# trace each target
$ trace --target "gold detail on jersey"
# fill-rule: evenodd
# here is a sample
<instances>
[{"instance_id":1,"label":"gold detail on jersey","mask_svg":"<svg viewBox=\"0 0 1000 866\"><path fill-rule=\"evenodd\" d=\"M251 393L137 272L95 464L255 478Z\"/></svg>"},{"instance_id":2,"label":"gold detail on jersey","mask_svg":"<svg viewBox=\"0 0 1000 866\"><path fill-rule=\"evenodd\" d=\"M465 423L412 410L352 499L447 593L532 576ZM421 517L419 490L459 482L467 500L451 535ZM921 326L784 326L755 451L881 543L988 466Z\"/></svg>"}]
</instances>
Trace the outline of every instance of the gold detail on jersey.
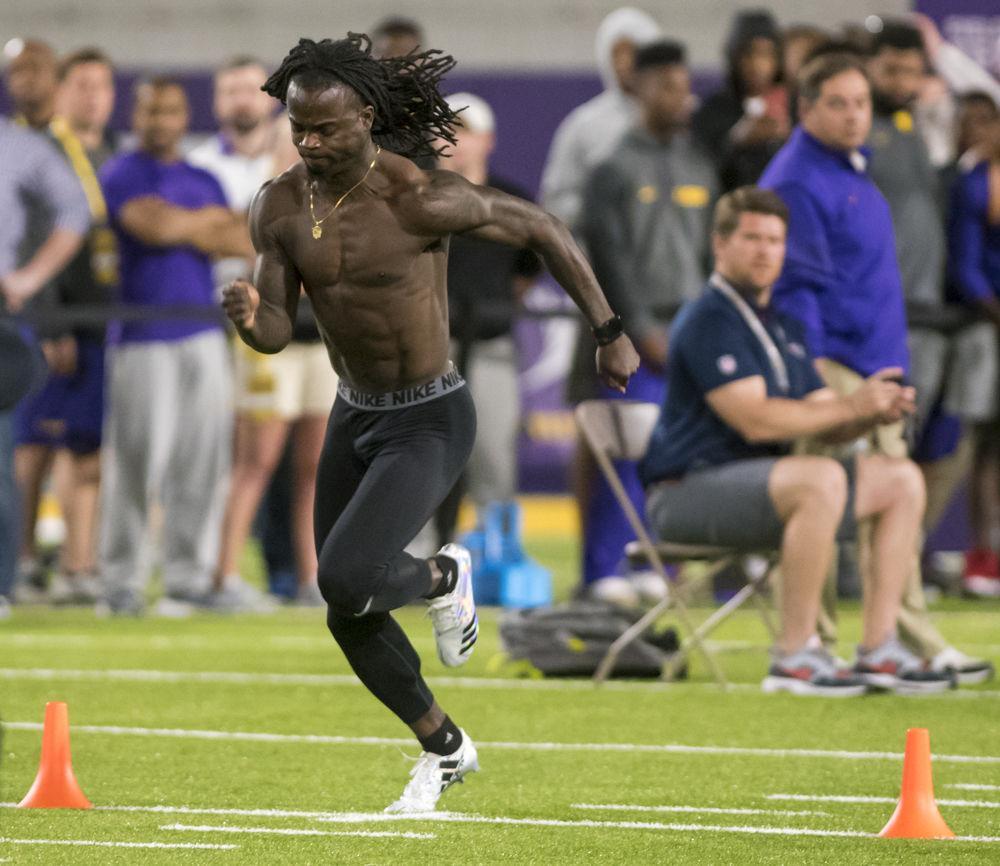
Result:
<instances>
[{"instance_id":1,"label":"gold detail on jersey","mask_svg":"<svg viewBox=\"0 0 1000 866\"><path fill-rule=\"evenodd\" d=\"M706 187L699 185L681 185L674 187L672 194L673 201L681 207L690 208L702 208L707 206L710 196L709 191Z\"/></svg>"},{"instance_id":2,"label":"gold detail on jersey","mask_svg":"<svg viewBox=\"0 0 1000 866\"><path fill-rule=\"evenodd\" d=\"M905 134L912 133L914 128L914 122L912 114L906 110L899 110L893 114L892 118L897 130Z\"/></svg>"},{"instance_id":3,"label":"gold detail on jersey","mask_svg":"<svg viewBox=\"0 0 1000 866\"><path fill-rule=\"evenodd\" d=\"M637 197L640 202L644 204L651 204L658 200L659 196L659 191L657 187L653 185L644 185L637 190Z\"/></svg>"}]
</instances>

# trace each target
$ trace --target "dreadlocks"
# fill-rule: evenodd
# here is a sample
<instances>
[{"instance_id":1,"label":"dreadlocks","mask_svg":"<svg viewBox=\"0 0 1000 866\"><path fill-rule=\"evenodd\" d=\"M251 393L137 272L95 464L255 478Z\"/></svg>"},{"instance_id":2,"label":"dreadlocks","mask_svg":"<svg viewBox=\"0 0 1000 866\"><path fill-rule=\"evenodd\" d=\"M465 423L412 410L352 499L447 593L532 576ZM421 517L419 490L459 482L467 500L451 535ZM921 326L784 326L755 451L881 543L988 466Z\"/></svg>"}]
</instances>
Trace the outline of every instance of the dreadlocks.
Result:
<instances>
[{"instance_id":1,"label":"dreadlocks","mask_svg":"<svg viewBox=\"0 0 1000 866\"><path fill-rule=\"evenodd\" d=\"M304 87L327 87L340 83L354 90L363 102L375 108L372 138L387 149L408 157L433 156L444 150L432 147L433 137L455 144L453 128L456 116L440 93L438 87L443 76L455 66L454 58L437 50L409 54L401 57L378 59L371 55L371 41L367 35L350 32L346 39L315 41L303 38L288 54L261 89L285 104L289 85L294 78Z\"/></svg>"}]
</instances>

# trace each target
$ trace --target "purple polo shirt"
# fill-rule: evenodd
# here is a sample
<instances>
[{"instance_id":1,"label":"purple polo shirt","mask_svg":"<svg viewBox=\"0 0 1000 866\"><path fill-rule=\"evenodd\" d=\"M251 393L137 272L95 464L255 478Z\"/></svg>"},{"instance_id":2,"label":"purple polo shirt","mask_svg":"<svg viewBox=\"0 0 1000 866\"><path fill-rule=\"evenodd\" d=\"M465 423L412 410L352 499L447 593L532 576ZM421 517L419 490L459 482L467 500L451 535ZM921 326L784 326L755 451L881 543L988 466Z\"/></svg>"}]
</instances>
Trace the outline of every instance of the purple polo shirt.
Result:
<instances>
[{"instance_id":1,"label":"purple polo shirt","mask_svg":"<svg viewBox=\"0 0 1000 866\"><path fill-rule=\"evenodd\" d=\"M168 247L147 245L125 230L119 220L121 209L130 200L146 196L156 196L171 204L191 209L214 205L227 206L225 195L218 181L208 172L184 162L164 163L141 151L111 159L101 170L100 179L112 225L119 243L121 300L127 304L162 306L215 306L211 258L188 245ZM207 320L165 319L161 321L131 322L123 324L121 342L173 341L220 328L220 323Z\"/></svg>"}]
</instances>

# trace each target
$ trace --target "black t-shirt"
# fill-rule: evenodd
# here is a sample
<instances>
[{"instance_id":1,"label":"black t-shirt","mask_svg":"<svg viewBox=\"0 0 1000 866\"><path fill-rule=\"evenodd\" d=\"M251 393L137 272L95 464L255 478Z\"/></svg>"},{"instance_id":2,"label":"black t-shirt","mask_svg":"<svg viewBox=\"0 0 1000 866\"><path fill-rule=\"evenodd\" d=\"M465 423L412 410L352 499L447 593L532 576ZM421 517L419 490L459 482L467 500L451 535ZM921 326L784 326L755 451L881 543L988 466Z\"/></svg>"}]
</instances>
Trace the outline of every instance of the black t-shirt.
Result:
<instances>
[{"instance_id":1,"label":"black t-shirt","mask_svg":"<svg viewBox=\"0 0 1000 866\"><path fill-rule=\"evenodd\" d=\"M451 336L464 344L498 337L510 333L515 311L513 281L515 277L535 278L541 270L541 264L533 252L466 235L452 235L450 242L447 277ZM503 180L490 176L486 185L529 201L531 197Z\"/></svg>"}]
</instances>

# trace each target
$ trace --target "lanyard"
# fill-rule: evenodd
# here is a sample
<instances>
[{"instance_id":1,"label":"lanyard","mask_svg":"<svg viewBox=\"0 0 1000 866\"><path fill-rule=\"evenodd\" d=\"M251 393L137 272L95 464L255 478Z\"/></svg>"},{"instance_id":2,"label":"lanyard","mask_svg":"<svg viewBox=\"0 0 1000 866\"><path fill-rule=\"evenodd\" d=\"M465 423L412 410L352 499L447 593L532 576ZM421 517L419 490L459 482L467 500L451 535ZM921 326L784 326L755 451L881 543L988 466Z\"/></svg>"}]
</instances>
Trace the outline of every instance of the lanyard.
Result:
<instances>
[{"instance_id":1,"label":"lanyard","mask_svg":"<svg viewBox=\"0 0 1000 866\"><path fill-rule=\"evenodd\" d=\"M775 376L779 390L786 395L790 389L790 383L786 363L770 334L747 302L717 271L710 276L710 284L734 305L763 348L768 358Z\"/></svg>"},{"instance_id":2,"label":"lanyard","mask_svg":"<svg viewBox=\"0 0 1000 866\"><path fill-rule=\"evenodd\" d=\"M57 117L50 122L50 130L65 152L85 192L94 222L100 224L107 222L107 209L101 188L92 164L80 140L63 118Z\"/></svg>"}]
</instances>

